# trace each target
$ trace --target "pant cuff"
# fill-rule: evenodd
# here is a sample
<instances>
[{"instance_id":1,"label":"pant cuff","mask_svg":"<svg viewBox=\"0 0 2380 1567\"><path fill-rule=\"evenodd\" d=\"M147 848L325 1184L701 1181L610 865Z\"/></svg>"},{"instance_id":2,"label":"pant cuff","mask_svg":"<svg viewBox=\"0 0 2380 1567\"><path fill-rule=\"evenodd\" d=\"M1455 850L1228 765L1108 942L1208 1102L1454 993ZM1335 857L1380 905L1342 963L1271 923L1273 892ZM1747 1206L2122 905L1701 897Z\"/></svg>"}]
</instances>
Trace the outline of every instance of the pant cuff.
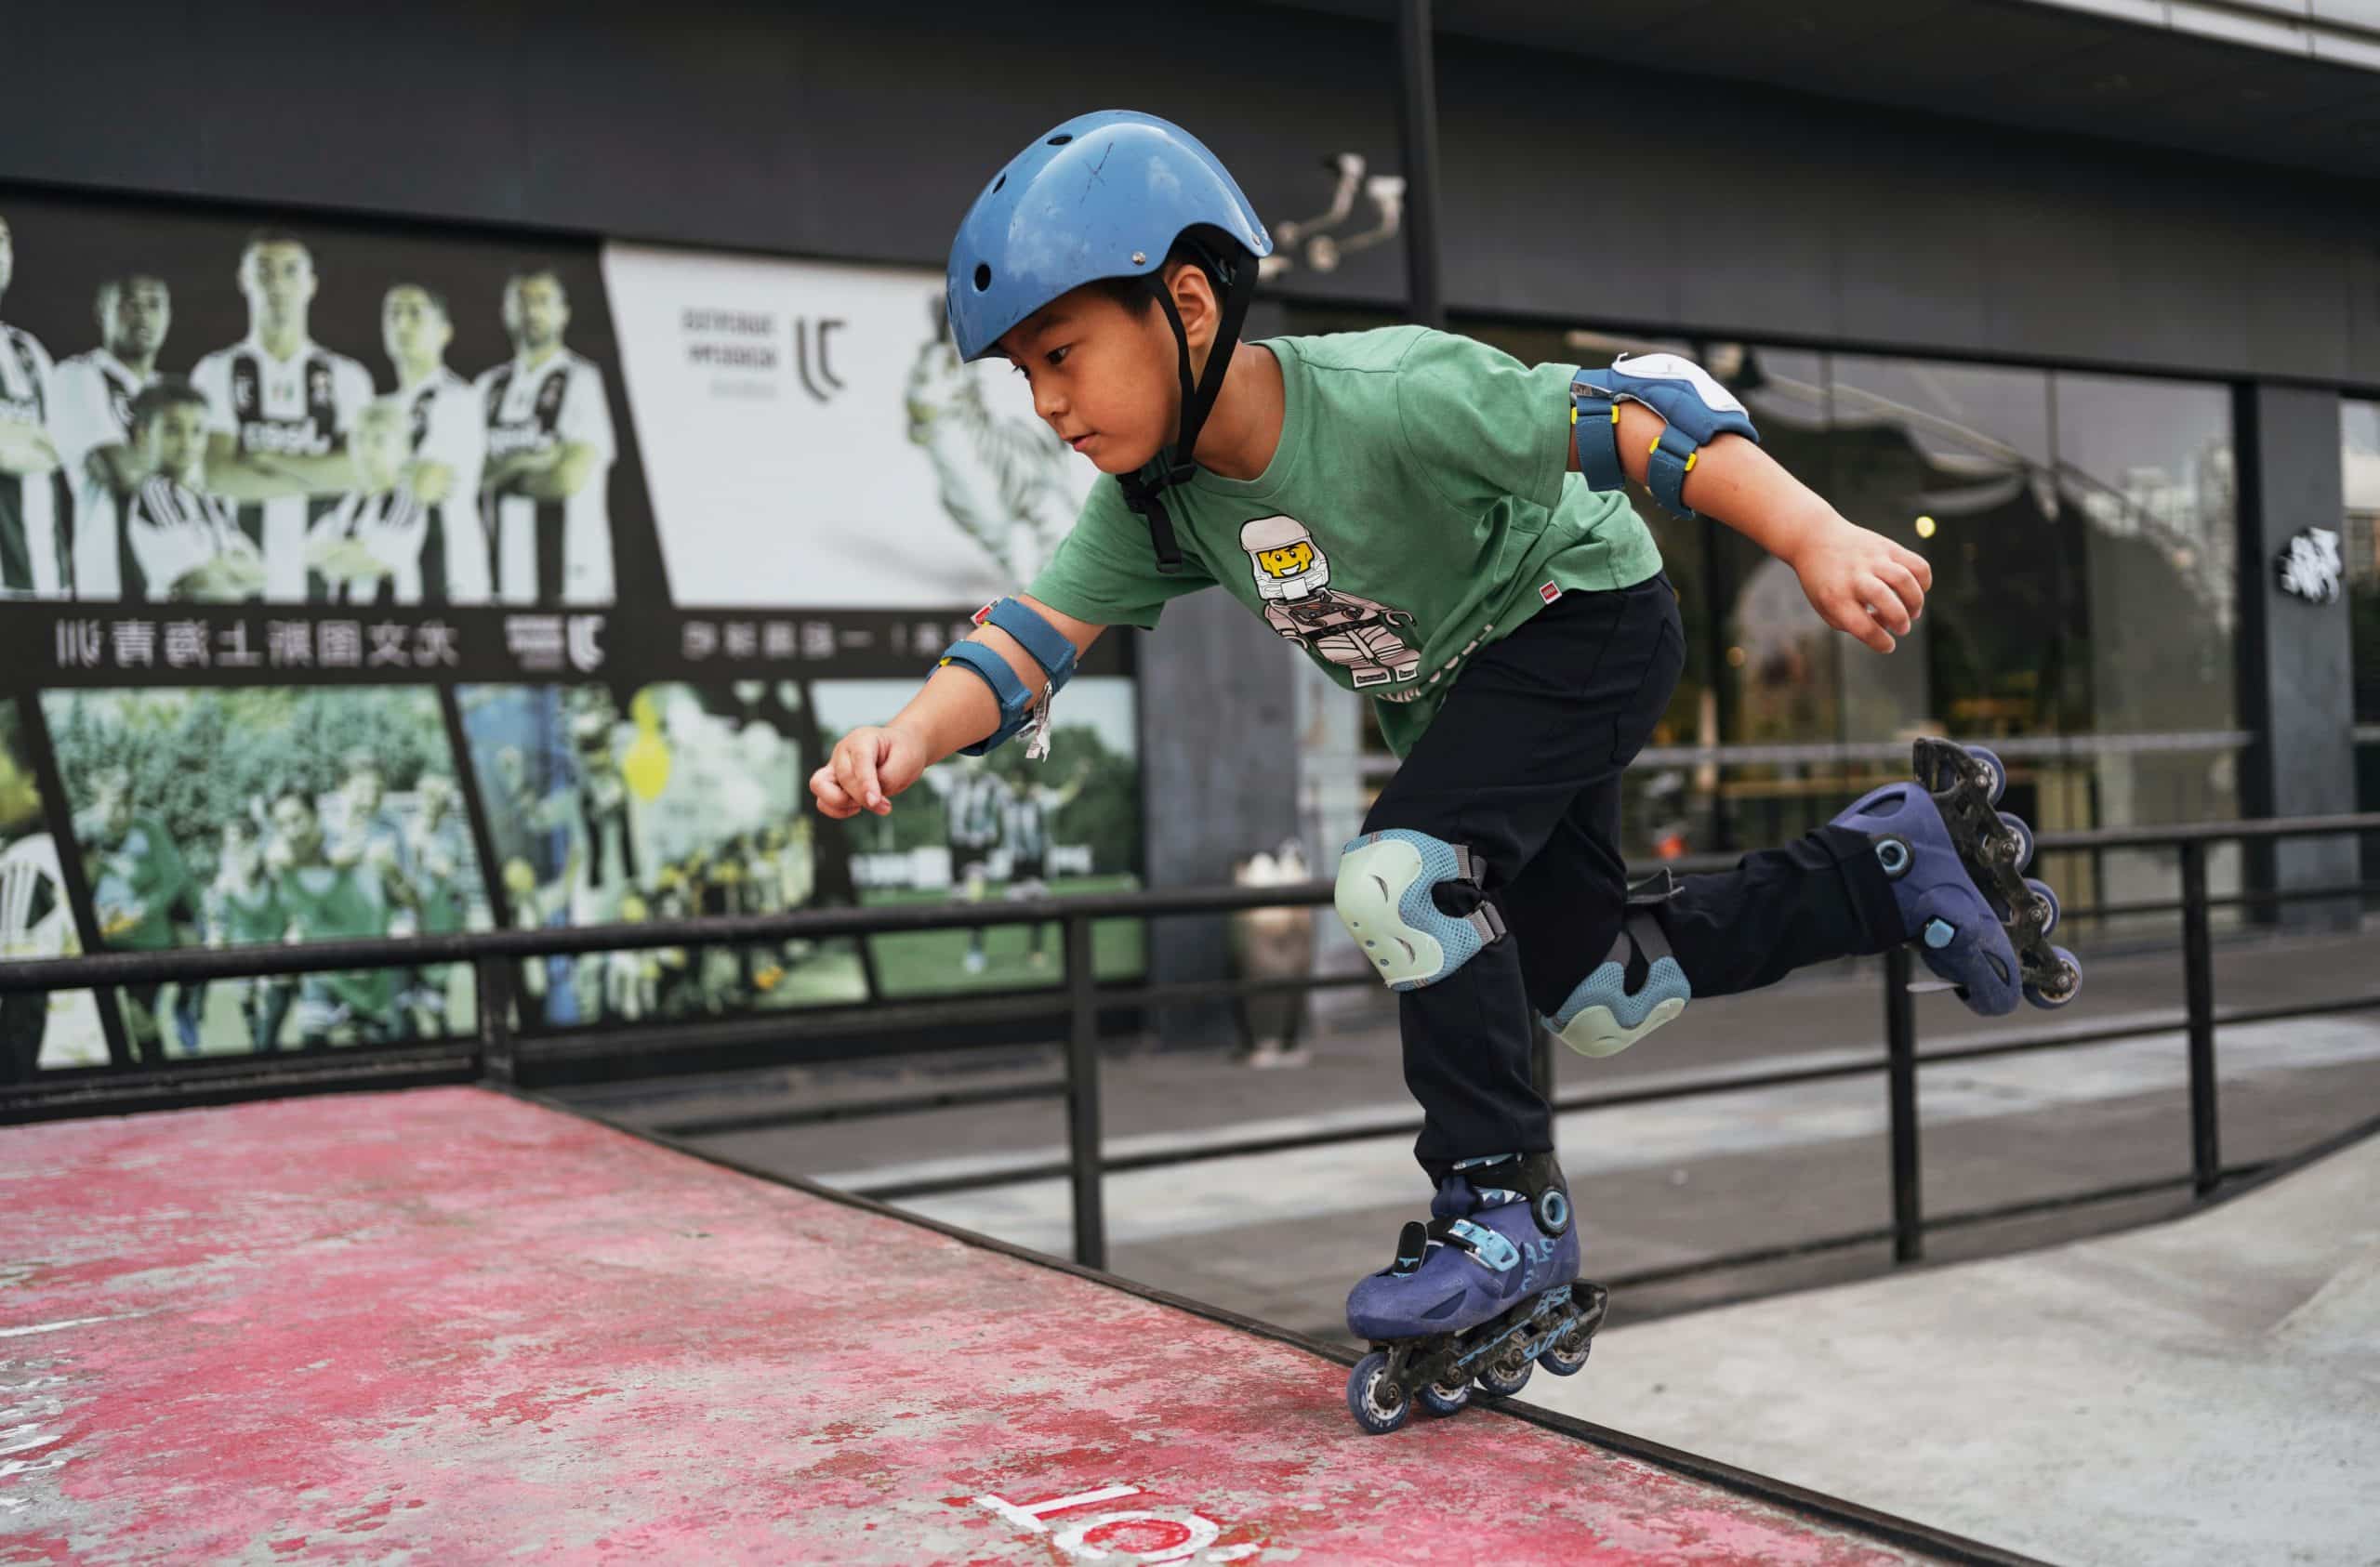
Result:
<instances>
[{"instance_id":1,"label":"pant cuff","mask_svg":"<svg viewBox=\"0 0 2380 1567\"><path fill-rule=\"evenodd\" d=\"M1832 856L1862 932L1862 955L1880 954L1903 943L1908 936L1897 900L1868 835L1829 823L1815 832Z\"/></svg>"}]
</instances>

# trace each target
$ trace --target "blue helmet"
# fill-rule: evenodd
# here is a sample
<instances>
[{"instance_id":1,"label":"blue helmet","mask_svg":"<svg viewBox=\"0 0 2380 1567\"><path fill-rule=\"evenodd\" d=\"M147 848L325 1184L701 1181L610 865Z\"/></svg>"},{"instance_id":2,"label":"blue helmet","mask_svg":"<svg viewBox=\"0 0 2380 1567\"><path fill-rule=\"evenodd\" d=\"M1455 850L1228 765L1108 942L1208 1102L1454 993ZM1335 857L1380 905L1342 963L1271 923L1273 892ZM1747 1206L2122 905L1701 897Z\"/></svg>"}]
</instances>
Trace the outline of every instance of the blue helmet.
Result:
<instances>
[{"instance_id":1,"label":"blue helmet","mask_svg":"<svg viewBox=\"0 0 2380 1567\"><path fill-rule=\"evenodd\" d=\"M1211 230L1258 259L1271 253L1270 238L1233 177L1203 145L1183 129L1151 114L1111 109L1064 121L1012 159L976 200L955 235L946 270L946 310L954 341L962 359L972 362L990 352L999 337L1056 298L1091 281L1157 274L1178 238L1191 229Z\"/></svg>"}]
</instances>

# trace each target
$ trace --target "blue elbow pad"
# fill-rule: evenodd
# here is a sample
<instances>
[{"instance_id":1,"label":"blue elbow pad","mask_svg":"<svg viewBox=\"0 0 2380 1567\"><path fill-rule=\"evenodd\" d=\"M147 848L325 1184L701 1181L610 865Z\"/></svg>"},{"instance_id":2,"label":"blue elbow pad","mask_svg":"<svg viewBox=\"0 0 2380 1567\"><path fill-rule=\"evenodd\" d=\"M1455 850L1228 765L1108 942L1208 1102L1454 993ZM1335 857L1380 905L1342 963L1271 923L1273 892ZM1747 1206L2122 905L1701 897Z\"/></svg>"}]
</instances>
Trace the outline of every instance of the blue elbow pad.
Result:
<instances>
[{"instance_id":1,"label":"blue elbow pad","mask_svg":"<svg viewBox=\"0 0 2380 1567\"><path fill-rule=\"evenodd\" d=\"M1737 434L1757 442L1759 436L1742 403L1700 367L1675 354L1623 355L1608 370L1579 370L1572 382L1574 443L1580 471L1593 490L1619 490L1627 482L1619 449L1619 403L1638 401L1663 417L1665 427L1650 452L1646 482L1659 504L1687 520L1697 516L1683 499L1682 485L1701 446L1722 434Z\"/></svg>"},{"instance_id":2,"label":"blue elbow pad","mask_svg":"<svg viewBox=\"0 0 2380 1567\"><path fill-rule=\"evenodd\" d=\"M1004 655L979 642L962 640L950 646L935 667L965 667L986 681L999 706L1000 727L983 741L961 748L965 755L982 756L1002 744L1031 722L1037 708L1045 713L1053 696L1068 683L1076 671L1077 652L1070 641L1038 612L1015 599L1003 599L973 615L974 624L997 626L1019 642L1042 670L1047 681L1038 694L1019 680Z\"/></svg>"}]
</instances>

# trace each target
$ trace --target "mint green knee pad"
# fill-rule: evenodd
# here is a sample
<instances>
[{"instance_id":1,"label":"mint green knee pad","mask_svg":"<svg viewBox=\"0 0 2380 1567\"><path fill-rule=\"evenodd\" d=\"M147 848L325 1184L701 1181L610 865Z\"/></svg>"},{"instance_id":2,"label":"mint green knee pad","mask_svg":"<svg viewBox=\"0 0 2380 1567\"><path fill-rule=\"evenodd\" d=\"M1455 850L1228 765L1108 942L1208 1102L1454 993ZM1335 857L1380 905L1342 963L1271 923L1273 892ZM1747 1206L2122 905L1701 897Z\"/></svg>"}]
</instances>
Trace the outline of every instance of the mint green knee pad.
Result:
<instances>
[{"instance_id":1,"label":"mint green knee pad","mask_svg":"<svg viewBox=\"0 0 2380 1567\"><path fill-rule=\"evenodd\" d=\"M1615 1055L1683 1013L1692 994L1691 988L1649 909L1631 906L1624 918L1622 931L1608 958L1579 983L1556 1014L1543 1020L1547 1027L1573 1049L1593 1059ZM1641 988L1632 992L1626 987L1627 960L1633 949L1643 951L1648 965Z\"/></svg>"},{"instance_id":2,"label":"mint green knee pad","mask_svg":"<svg viewBox=\"0 0 2380 1567\"><path fill-rule=\"evenodd\" d=\"M1484 902L1465 915L1451 915L1437 908L1431 890L1442 883L1477 884L1476 866L1469 849L1409 829L1389 829L1353 839L1343 849L1333 894L1338 915L1393 991L1412 990L1438 982L1475 956L1481 948L1505 933L1494 906Z\"/></svg>"}]
</instances>

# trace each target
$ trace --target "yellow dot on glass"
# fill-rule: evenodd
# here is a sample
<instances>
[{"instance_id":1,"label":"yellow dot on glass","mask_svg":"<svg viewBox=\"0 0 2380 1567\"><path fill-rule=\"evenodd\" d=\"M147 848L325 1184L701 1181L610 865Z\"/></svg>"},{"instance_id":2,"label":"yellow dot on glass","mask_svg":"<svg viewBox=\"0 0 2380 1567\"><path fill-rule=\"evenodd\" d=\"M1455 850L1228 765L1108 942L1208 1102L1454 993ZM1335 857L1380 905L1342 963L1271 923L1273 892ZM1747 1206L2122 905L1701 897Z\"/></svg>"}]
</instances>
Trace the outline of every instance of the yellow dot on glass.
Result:
<instances>
[{"instance_id":1,"label":"yellow dot on glass","mask_svg":"<svg viewBox=\"0 0 2380 1567\"><path fill-rule=\"evenodd\" d=\"M1934 536L1937 529L1936 520L1929 515L1921 515L1915 520L1915 530L1919 537L1928 539Z\"/></svg>"},{"instance_id":2,"label":"yellow dot on glass","mask_svg":"<svg viewBox=\"0 0 2380 1567\"><path fill-rule=\"evenodd\" d=\"M1740 646L1730 646L1726 652L1726 661L1730 667L1741 668L1747 661L1747 652Z\"/></svg>"}]
</instances>

